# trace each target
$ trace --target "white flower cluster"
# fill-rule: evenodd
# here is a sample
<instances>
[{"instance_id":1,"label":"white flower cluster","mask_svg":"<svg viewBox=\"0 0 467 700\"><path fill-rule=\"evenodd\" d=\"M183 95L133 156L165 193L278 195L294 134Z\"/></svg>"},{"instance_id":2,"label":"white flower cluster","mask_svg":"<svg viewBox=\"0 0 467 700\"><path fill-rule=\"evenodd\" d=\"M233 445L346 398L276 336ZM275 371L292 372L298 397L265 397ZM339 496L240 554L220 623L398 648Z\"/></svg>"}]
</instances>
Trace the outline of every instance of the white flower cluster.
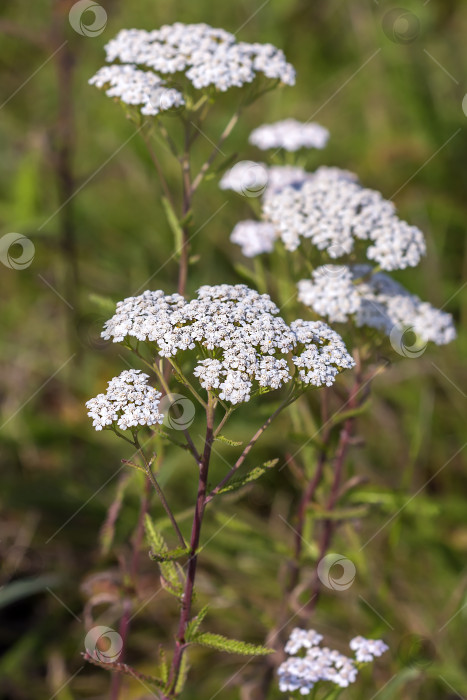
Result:
<instances>
[{"instance_id":1,"label":"white flower cluster","mask_svg":"<svg viewBox=\"0 0 467 700\"><path fill-rule=\"evenodd\" d=\"M318 314L334 322L345 322L351 317L357 327L368 326L381 331L389 336L394 327L409 329L425 343L431 341L438 345L446 344L455 339L456 333L451 315L435 308L430 304L422 301L385 273L372 273L372 269L369 265L339 266L329 265L315 269L310 280L301 280L298 284L299 300Z\"/></svg>"},{"instance_id":2,"label":"white flower cluster","mask_svg":"<svg viewBox=\"0 0 467 700\"><path fill-rule=\"evenodd\" d=\"M123 29L105 46L107 61L130 65L133 70L141 74L133 77L136 83L132 89L127 83L128 77L125 73L114 71L112 90L115 97L119 91L133 99L140 90L144 90L147 84L152 88L151 81L182 72L195 89L211 87L223 92L234 86L238 87L253 82L259 73L270 79L279 80L286 85L295 85L295 72L293 66L287 62L282 51L270 44L237 42L234 35L222 29L215 29L206 24L190 24L176 23L151 31L136 29ZM100 71L91 81L101 87L103 77ZM173 97L181 104L182 97L179 93ZM142 102L129 104L147 104Z\"/></svg>"},{"instance_id":3,"label":"white flower cluster","mask_svg":"<svg viewBox=\"0 0 467 700\"><path fill-rule=\"evenodd\" d=\"M297 656L291 656L281 664L278 670L279 680L279 689L283 692L293 692L298 690L301 695L308 695L315 685L321 681L329 681L341 688L345 688L356 681L358 671L354 662L368 662L384 653L388 648L385 643L379 640L367 640L362 637L356 637L350 643L350 648L357 651L355 660L327 647L319 647L323 637L312 629L308 631L296 628L292 632L284 650L289 654L295 654L305 648L305 655Z\"/></svg>"},{"instance_id":4,"label":"white flower cluster","mask_svg":"<svg viewBox=\"0 0 467 700\"><path fill-rule=\"evenodd\" d=\"M123 430L141 425L151 426L162 422L164 417L158 410L161 393L147 385L148 375L132 369L124 371L118 376L109 381L107 392L87 401L88 414L93 420L93 427L98 431L115 423Z\"/></svg>"},{"instance_id":5,"label":"white flower cluster","mask_svg":"<svg viewBox=\"0 0 467 700\"><path fill-rule=\"evenodd\" d=\"M218 389L220 398L235 404L249 400L252 390L276 389L292 379L289 368L296 367L299 381L317 386L332 384L341 369L352 367L354 363L339 335L322 322L295 321L289 327L279 315L279 311L268 295L262 295L244 285L203 286L199 289L197 298L187 303L178 293L167 297L162 291L147 291L138 297L131 297L117 304L116 314L105 324L102 336L121 343L127 336L154 343L160 356L172 357L182 350L197 349L201 357L194 371L204 389Z\"/></svg>"},{"instance_id":6,"label":"white flower cluster","mask_svg":"<svg viewBox=\"0 0 467 700\"><path fill-rule=\"evenodd\" d=\"M262 253L269 253L273 251L276 238L276 232L274 227L270 223L251 220L246 220L238 223L231 233L230 240L241 247L244 257L254 257Z\"/></svg>"},{"instance_id":7,"label":"white flower cluster","mask_svg":"<svg viewBox=\"0 0 467 700\"><path fill-rule=\"evenodd\" d=\"M287 151L296 151L302 148L310 148L323 149L326 145L329 138L329 131L321 125L311 122L302 123L294 119L287 119L275 123L262 125L251 132L249 142L262 150L281 148Z\"/></svg>"},{"instance_id":8,"label":"white flower cluster","mask_svg":"<svg viewBox=\"0 0 467 700\"><path fill-rule=\"evenodd\" d=\"M355 654L357 662L363 663L372 662L375 657L379 657L390 648L381 640L377 640L367 639L361 636L357 636L350 641L349 645L352 650L356 652Z\"/></svg>"},{"instance_id":9,"label":"white flower cluster","mask_svg":"<svg viewBox=\"0 0 467 700\"><path fill-rule=\"evenodd\" d=\"M246 196L262 196L264 201L268 199L274 199L275 195L287 188L300 189L305 182L313 178L315 174L306 171L298 166L272 166L268 168L265 164L251 161L240 161L224 174L219 184L220 188L224 190L229 189ZM253 226L253 221L240 222L230 237L232 242L241 246L243 254L249 258L265 252L272 252L275 240L281 236L277 226L270 222L257 222L257 226ZM336 173L351 180L356 180L356 176L349 172L332 168L326 168L329 175ZM251 245L249 241L251 237Z\"/></svg>"},{"instance_id":10,"label":"white flower cluster","mask_svg":"<svg viewBox=\"0 0 467 700\"><path fill-rule=\"evenodd\" d=\"M352 252L357 241L368 241L372 244L366 250L367 258L376 262L385 270L403 269L409 266L416 266L425 251L424 237L421 231L398 218L393 204L383 198L379 192L364 188L345 172L334 168L321 167L299 187L286 187L264 200L264 218L275 226L287 249L293 251L299 246L302 238L309 239L320 250L326 250L331 257L338 257Z\"/></svg>"},{"instance_id":11,"label":"white flower cluster","mask_svg":"<svg viewBox=\"0 0 467 700\"><path fill-rule=\"evenodd\" d=\"M154 116L160 113L185 104L183 96L179 91L172 87L166 87L164 80L153 72L140 70L133 65L123 65L116 64L108 66L104 66L90 79L89 83L99 88L107 87L106 96L119 98L124 103L141 107L140 111L143 115Z\"/></svg>"}]
</instances>

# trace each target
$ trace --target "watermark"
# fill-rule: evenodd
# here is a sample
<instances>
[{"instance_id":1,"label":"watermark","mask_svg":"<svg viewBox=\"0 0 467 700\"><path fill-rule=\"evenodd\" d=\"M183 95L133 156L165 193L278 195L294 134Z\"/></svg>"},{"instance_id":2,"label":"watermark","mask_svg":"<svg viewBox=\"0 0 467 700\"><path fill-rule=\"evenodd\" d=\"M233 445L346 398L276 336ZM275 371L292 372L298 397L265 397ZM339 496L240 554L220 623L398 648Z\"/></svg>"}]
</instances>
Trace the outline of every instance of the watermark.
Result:
<instances>
[{"instance_id":1,"label":"watermark","mask_svg":"<svg viewBox=\"0 0 467 700\"><path fill-rule=\"evenodd\" d=\"M382 27L385 34L392 42L399 44L408 44L413 42L419 37L421 30L421 26L420 21L416 15L409 10L402 8L393 8L384 15L382 22Z\"/></svg>"},{"instance_id":2,"label":"watermark","mask_svg":"<svg viewBox=\"0 0 467 700\"><path fill-rule=\"evenodd\" d=\"M118 660L123 648L123 640L119 633L107 626L95 626L89 630L85 638L84 644L87 654L96 661L107 664L111 664Z\"/></svg>"},{"instance_id":3,"label":"watermark","mask_svg":"<svg viewBox=\"0 0 467 700\"><path fill-rule=\"evenodd\" d=\"M325 276L332 279L336 279L343 276L347 272L347 268L345 265L331 264L327 264L321 267ZM335 259L345 256L346 252L343 247L339 244L333 244L327 248L327 252L331 258Z\"/></svg>"},{"instance_id":4,"label":"watermark","mask_svg":"<svg viewBox=\"0 0 467 700\"><path fill-rule=\"evenodd\" d=\"M412 359L420 357L425 351L427 347L427 343L422 340L417 334L412 326L403 326L396 324L392 329L389 336L390 341L393 348L398 354L406 358L410 358Z\"/></svg>"},{"instance_id":5,"label":"watermark","mask_svg":"<svg viewBox=\"0 0 467 700\"><path fill-rule=\"evenodd\" d=\"M463 99L462 104L462 108L465 115L466 117L467 115L467 94L466 94Z\"/></svg>"},{"instance_id":6,"label":"watermark","mask_svg":"<svg viewBox=\"0 0 467 700\"><path fill-rule=\"evenodd\" d=\"M6 234L0 238L0 262L7 267L11 269L20 270L28 268L31 264L35 255L35 247L32 241L22 234L12 232Z\"/></svg>"},{"instance_id":7,"label":"watermark","mask_svg":"<svg viewBox=\"0 0 467 700\"><path fill-rule=\"evenodd\" d=\"M91 0L78 0L72 7L69 13L69 21L72 28L80 35L88 37L94 37L100 35L105 29L107 22L107 14L104 8L98 3Z\"/></svg>"},{"instance_id":8,"label":"watermark","mask_svg":"<svg viewBox=\"0 0 467 700\"><path fill-rule=\"evenodd\" d=\"M157 98L148 94L145 95L148 104L158 112L164 114L164 116L177 116L186 109L185 102L183 98L183 88L180 84L170 80L165 80L163 85L157 89Z\"/></svg>"},{"instance_id":9,"label":"watermark","mask_svg":"<svg viewBox=\"0 0 467 700\"><path fill-rule=\"evenodd\" d=\"M86 314L79 316L75 326L77 335L80 342L84 347L94 350L102 350L110 344L110 340L105 340L102 336L102 329L107 318L97 313L90 312Z\"/></svg>"},{"instance_id":10,"label":"watermark","mask_svg":"<svg viewBox=\"0 0 467 700\"><path fill-rule=\"evenodd\" d=\"M356 568L353 562L349 559L340 554L334 553L329 553L319 561L317 571L318 577L323 585L332 590L343 591L351 587L355 579L356 573Z\"/></svg>"},{"instance_id":11,"label":"watermark","mask_svg":"<svg viewBox=\"0 0 467 700\"><path fill-rule=\"evenodd\" d=\"M159 412L164 414L163 425L175 430L184 430L189 428L194 421L195 413L195 407L193 402L183 395L171 393L173 394L163 396L158 407Z\"/></svg>"},{"instance_id":12,"label":"watermark","mask_svg":"<svg viewBox=\"0 0 467 700\"><path fill-rule=\"evenodd\" d=\"M231 178L238 178L239 182L238 192L244 196L252 198L259 197L264 193L267 187L269 177L267 168L263 165L252 161L240 161L231 168Z\"/></svg>"},{"instance_id":13,"label":"watermark","mask_svg":"<svg viewBox=\"0 0 467 700\"><path fill-rule=\"evenodd\" d=\"M436 650L434 645L428 638L415 634L408 634L403 637L398 646L397 651L397 656L402 665L406 667L424 668L432 664L436 657Z\"/></svg>"}]
</instances>

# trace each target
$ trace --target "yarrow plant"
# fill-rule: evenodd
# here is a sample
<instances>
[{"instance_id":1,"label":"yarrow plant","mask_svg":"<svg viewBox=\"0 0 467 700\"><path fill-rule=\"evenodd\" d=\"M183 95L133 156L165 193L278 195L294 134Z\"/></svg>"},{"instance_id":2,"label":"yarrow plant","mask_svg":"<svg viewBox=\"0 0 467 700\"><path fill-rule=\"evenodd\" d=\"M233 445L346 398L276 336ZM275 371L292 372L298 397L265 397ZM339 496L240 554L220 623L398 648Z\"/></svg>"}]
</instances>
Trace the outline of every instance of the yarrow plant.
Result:
<instances>
[{"instance_id":1,"label":"yarrow plant","mask_svg":"<svg viewBox=\"0 0 467 700\"><path fill-rule=\"evenodd\" d=\"M287 153L291 161L284 165L239 161L219 179L221 188L261 202L261 217L237 223L230 237L248 258L273 259L279 249L283 260L292 252L298 261L293 270L306 270L307 279L278 279L282 297L280 310L267 292L270 275L259 265L247 277L258 289L242 284L202 285L190 300L188 294L194 197L245 108L269 90L295 84L295 71L280 49L268 44L242 42L229 32L202 24L176 24L153 30L124 29L105 46L107 62L89 81L122 106L127 116L137 124L156 169L162 189L162 203L175 244L173 259L178 263L176 293L149 290L118 302L113 315L104 325L101 337L123 345L149 374L130 368L109 381L107 390L85 404L95 429L112 431L135 450L132 458L123 463L144 476L144 489L129 562L119 561L126 585L119 629L122 655L108 664L86 649L85 660L112 671L110 700L123 698L123 677L130 676L151 684L160 700L173 700L181 694L187 681L190 648L196 644L220 651L267 657L258 697L266 699L273 670L278 672L280 691L307 694L329 681L339 690L354 682L360 667L388 649L383 642L356 637L351 643L354 659L322 646L319 633L295 628L284 648L290 657L277 668L277 655L270 655L284 646L283 632L289 625L289 608L299 586L304 562L303 534L312 503L329 464L331 487L320 508L324 515L315 547L313 577L305 584L312 597L301 613L306 620L314 610L320 590L317 570L343 517L332 517L340 498L351 488L342 481L355 418L365 401L364 388L372 379L374 355L361 348L358 335L351 335L352 355L340 334L322 319L391 334L391 324L411 324L424 339L444 344L455 337L451 319L405 290L385 273L417 265L426 248L422 232L398 218L394 205L376 191L362 187L354 173L326 166L308 172L294 156L325 147L330 133L322 126L288 119L256 128L249 142L260 149ZM295 537L281 609L265 647L203 630L208 605L194 612L203 524L206 510L223 495L258 480L278 462L274 459L252 469L248 459L259 439L285 409L292 413L294 429L316 415L316 403L321 403L321 415L312 429L306 423L304 448L321 432L313 464L287 457L301 490L294 525ZM137 596L138 557L145 530L150 556L158 565L164 590L178 601L179 615L170 652L163 651L154 675L143 675L125 662L129 631ZM159 482L160 461L166 448L183 450L192 461L197 481L196 497L189 510L193 518L189 532ZM236 108L219 137L206 139L214 146L205 159L193 158L200 132L209 131L210 112L228 89L238 96ZM269 412L245 445L226 438L223 432L235 412L254 400ZM177 421L178 438L167 428L167 415L180 387L190 395L203 435L191 433L189 421ZM216 440L240 449L223 478L213 485L211 464ZM340 390L336 415L329 415L330 392L340 373L353 369L353 382L344 401ZM156 493L178 545L174 548L164 536L158 521L149 516L151 489ZM162 139L179 165L179 188L169 186L157 141ZM289 310L291 280L296 295L304 313ZM118 494L108 518L114 527L122 496Z\"/></svg>"},{"instance_id":2,"label":"yarrow plant","mask_svg":"<svg viewBox=\"0 0 467 700\"><path fill-rule=\"evenodd\" d=\"M152 679L163 691L163 697L173 697L179 694L184 681L184 657L189 644L203 644L226 651L257 654L267 653L268 649L199 632L197 619L192 617L192 605L203 516L208 503L223 492L243 464L252 447L278 414L297 399L310 384L317 387L333 384L338 373L354 364L339 335L322 322L306 322L300 319L289 325L278 315L279 311L270 298L242 285L201 286L196 298L188 302L179 294L165 295L163 291L147 292L118 303L115 315L105 323L102 337L124 344L151 368L167 395L172 395L164 375L163 360L168 361L182 385L189 389L206 414L206 432L202 449L198 449L188 430L184 430L186 443L182 446L190 452L199 469L198 494L189 545L187 545L176 518L151 468L151 461L141 445L138 434L142 427L161 424L164 416L159 411L160 392L147 385L148 376L132 369L111 380L107 392L86 402L95 430L109 428L134 446L142 460L142 469L157 491L180 542L180 549L170 552L153 522L149 519L147 529L153 557L161 563L161 575L167 579L169 590L180 600L181 608L178 632L171 667L164 678ZM284 399L253 436L228 473L214 489L208 490L208 477L213 443L230 417L236 405L250 400L252 396L279 389L285 384L289 387ZM167 573L165 560L187 557L187 574ZM194 355L191 376L182 370L190 353ZM191 382L195 376L208 395L205 400ZM216 409L225 401L224 416L216 423ZM245 477L245 484L262 475L264 468ZM130 431L131 437L123 435L124 430Z\"/></svg>"}]
</instances>

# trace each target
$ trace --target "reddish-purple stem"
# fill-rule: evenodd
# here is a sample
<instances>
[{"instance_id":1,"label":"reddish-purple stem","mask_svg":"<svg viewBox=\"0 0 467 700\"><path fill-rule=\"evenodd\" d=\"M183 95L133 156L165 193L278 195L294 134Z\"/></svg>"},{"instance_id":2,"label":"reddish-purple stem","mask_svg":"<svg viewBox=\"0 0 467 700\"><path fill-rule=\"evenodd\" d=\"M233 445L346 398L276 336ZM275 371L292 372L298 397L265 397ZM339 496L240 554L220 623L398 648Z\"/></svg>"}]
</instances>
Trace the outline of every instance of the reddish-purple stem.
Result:
<instances>
[{"instance_id":1,"label":"reddish-purple stem","mask_svg":"<svg viewBox=\"0 0 467 700\"><path fill-rule=\"evenodd\" d=\"M209 466L214 435L214 410L212 394L209 394L208 405L206 413L207 419L204 449L201 461L199 475L198 490L190 540L190 549L186 581L183 596L178 629L169 681L169 697L175 697L177 693L176 689L183 655L186 647L185 633L190 618L197 566L197 552L199 545L202 523L206 504L207 484Z\"/></svg>"}]
</instances>

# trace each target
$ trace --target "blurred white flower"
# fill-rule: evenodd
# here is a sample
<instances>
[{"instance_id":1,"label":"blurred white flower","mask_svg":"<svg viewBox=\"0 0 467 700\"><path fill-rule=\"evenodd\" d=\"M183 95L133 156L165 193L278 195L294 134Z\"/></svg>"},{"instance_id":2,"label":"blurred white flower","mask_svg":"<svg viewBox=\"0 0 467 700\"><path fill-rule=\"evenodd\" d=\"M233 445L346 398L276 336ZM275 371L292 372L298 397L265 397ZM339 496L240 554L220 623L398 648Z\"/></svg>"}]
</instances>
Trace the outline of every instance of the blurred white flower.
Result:
<instances>
[{"instance_id":1,"label":"blurred white flower","mask_svg":"<svg viewBox=\"0 0 467 700\"><path fill-rule=\"evenodd\" d=\"M455 339L456 333L451 315L434 307L406 290L403 286L384 273L374 273L370 265L336 266L328 265L314 270L310 280L301 280L298 284L298 299L317 313L332 322L344 322L351 318L357 327L366 326L374 328L390 336L394 327L411 329L420 340L426 343L431 341L438 345L446 344ZM332 274L335 267L337 274Z\"/></svg>"},{"instance_id":2,"label":"blurred white flower","mask_svg":"<svg viewBox=\"0 0 467 700\"><path fill-rule=\"evenodd\" d=\"M262 253L268 253L273 251L276 238L276 232L274 227L269 223L250 220L246 220L238 223L234 228L230 236L230 240L241 247L242 252L245 257L254 257Z\"/></svg>"},{"instance_id":3,"label":"blurred white flower","mask_svg":"<svg viewBox=\"0 0 467 700\"><path fill-rule=\"evenodd\" d=\"M271 124L266 124L259 127L252 131L249 138L249 142L262 150L281 148L287 151L296 151L302 148L310 148L323 149L326 145L329 138L329 131L321 125L311 122L302 123L294 119L287 119Z\"/></svg>"},{"instance_id":4,"label":"blurred white flower","mask_svg":"<svg viewBox=\"0 0 467 700\"><path fill-rule=\"evenodd\" d=\"M385 270L393 270L416 266L425 252L425 241L421 231L398 218L393 204L383 198L379 192L362 187L351 173L334 168L320 167L312 176L305 179L301 185L285 187L270 197L264 198L263 218L275 226L287 249L293 251L300 245L301 239L308 239L320 250L326 250L331 257L338 257L352 252L357 242L366 241L370 243L366 251L367 258L376 262Z\"/></svg>"},{"instance_id":5,"label":"blurred white flower","mask_svg":"<svg viewBox=\"0 0 467 700\"><path fill-rule=\"evenodd\" d=\"M356 652L356 659L358 662L365 663L373 661L375 657L379 657L390 648L381 640L367 639L361 636L357 636L350 641L349 648Z\"/></svg>"},{"instance_id":6,"label":"blurred white flower","mask_svg":"<svg viewBox=\"0 0 467 700\"><path fill-rule=\"evenodd\" d=\"M301 695L308 695L317 683L324 681L330 682L341 688L345 688L356 681L358 673L355 662L370 662L377 656L381 656L388 648L386 644L380 640L368 640L361 637L354 638L350 643L351 649L357 651L355 660L327 647L319 646L324 637L313 630L307 631L296 627L292 632L285 648L286 653L295 654L305 648L305 655L291 656L279 666L278 672L279 680L279 689L283 692L293 692L298 690Z\"/></svg>"}]
</instances>

